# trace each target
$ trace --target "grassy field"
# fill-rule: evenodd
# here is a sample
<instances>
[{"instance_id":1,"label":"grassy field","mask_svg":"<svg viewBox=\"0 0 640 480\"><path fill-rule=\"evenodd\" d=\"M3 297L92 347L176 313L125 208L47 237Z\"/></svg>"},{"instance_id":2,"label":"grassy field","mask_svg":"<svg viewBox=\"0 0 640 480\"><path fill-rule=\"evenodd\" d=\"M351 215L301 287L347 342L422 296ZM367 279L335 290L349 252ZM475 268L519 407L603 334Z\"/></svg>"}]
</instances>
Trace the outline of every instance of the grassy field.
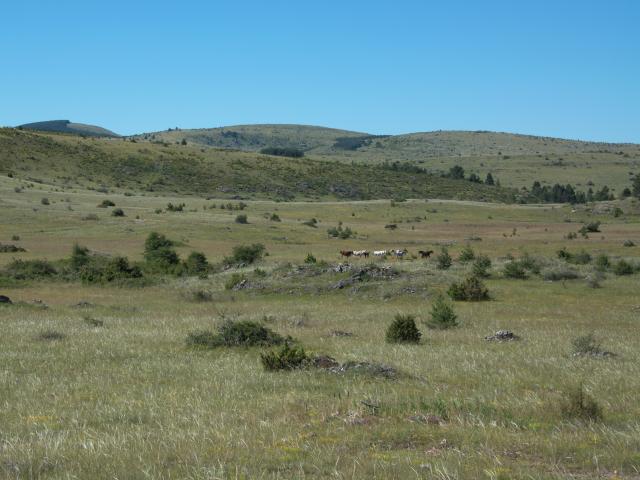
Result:
<instances>
[{"instance_id":1,"label":"grassy field","mask_svg":"<svg viewBox=\"0 0 640 480\"><path fill-rule=\"evenodd\" d=\"M639 352L640 274L619 276L608 270L599 288L591 288L585 278L596 274L594 264L568 265L555 257L559 248L639 262L639 246L624 247L625 240L640 245L640 219L637 200L620 203L624 213L616 218L606 206L512 205L433 200L340 202L295 202L247 201L243 212L219 208L230 200L109 193L37 183L16 193L25 180L3 176L0 180L0 243L25 247L24 253L0 253L0 269L17 259L67 259L76 241L96 252L124 255L141 262L146 235L156 230L179 242L178 253L184 258L192 249L204 252L211 263L219 263L236 245L263 242L269 255L257 264L210 273L206 278L163 276L144 287L93 286L75 281L2 280L0 291L15 303L0 306L3 329L0 394L0 478L237 478L640 479L640 357ZM190 331L213 329L225 319L257 321L281 334L293 336L310 354L326 354L340 361L376 362L396 368L393 379L354 371L338 373L312 368L277 373L263 370L259 348L192 349L184 343ZM429 330L424 326L436 296L467 275L471 267L456 260L466 244L493 260L491 275L484 281L493 299L483 302L452 302L461 324L450 330ZM333 273L341 249L388 249L407 247L409 260L350 260L355 269L371 263L398 272L393 278L364 281L342 289L331 288L348 274ZM547 268L573 269L577 279L551 282L532 272L525 281L503 278L509 256L520 258L527 253ZM602 420L590 421L570 417L560 408L570 391L580 385L602 407ZM415 315L423 337L419 345L386 344L385 331L396 313ZM572 356L572 339L593 332L615 357ZM435 261L410 258L421 249L439 250L446 244L455 262L449 270L438 270ZM327 229L341 222L356 232L354 239L329 239ZM501 328L514 331L522 340L500 343L483 339ZM602 222L599 232L567 241L567 235L594 221ZM317 271L301 266L308 252L327 262L329 270ZM245 273L249 288L227 291L224 284L236 273ZM167 203L186 204L183 212L166 212ZM207 292L209 301L193 301L193 292ZM246 226L233 221L240 212L249 217ZM112 208L122 208L126 217L111 217ZM97 208L107 197L117 207ZM316 229L303 224L313 217L318 221Z\"/></svg>"}]
</instances>

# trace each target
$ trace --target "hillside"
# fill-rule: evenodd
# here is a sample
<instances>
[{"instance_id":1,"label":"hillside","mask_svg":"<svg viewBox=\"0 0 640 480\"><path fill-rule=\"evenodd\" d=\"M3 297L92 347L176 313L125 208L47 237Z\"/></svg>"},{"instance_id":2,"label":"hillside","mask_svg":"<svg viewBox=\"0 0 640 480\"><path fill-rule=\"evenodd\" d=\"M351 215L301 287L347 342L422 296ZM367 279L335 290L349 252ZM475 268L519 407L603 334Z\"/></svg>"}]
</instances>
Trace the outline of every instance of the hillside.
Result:
<instances>
[{"instance_id":1,"label":"hillside","mask_svg":"<svg viewBox=\"0 0 640 480\"><path fill-rule=\"evenodd\" d=\"M0 129L0 172L24 180L51 183L64 188L80 187L107 190L142 191L164 193L196 194L204 196L283 199L379 199L402 198L450 198L487 201L512 201L515 193L508 189L446 178L421 172L396 171L380 166L355 165L308 158L292 159L230 150L105 138L88 138L59 134L21 131L16 129Z\"/></svg>"},{"instance_id":2,"label":"hillside","mask_svg":"<svg viewBox=\"0 0 640 480\"><path fill-rule=\"evenodd\" d=\"M119 135L107 129L97 126L71 122L68 120L55 120L51 121L36 122L21 125L17 128L22 129L40 131L55 132L97 137L118 137Z\"/></svg>"},{"instance_id":3,"label":"hillside","mask_svg":"<svg viewBox=\"0 0 640 480\"><path fill-rule=\"evenodd\" d=\"M518 188L531 186L535 179L543 184L570 183L584 190L608 185L615 193L628 185L630 176L640 170L640 145L591 142L506 133L479 131L441 131L389 136L375 136L364 133L296 125L244 125L210 129L188 130L175 130L139 135L137 139L178 143L184 140L193 145L256 151L269 146L292 147L304 150L307 157L328 159L342 162L371 164L400 162L418 165L435 173L448 171L453 165L461 165L470 173L475 173L482 178L489 172L500 179L503 184Z\"/></svg>"}]
</instances>

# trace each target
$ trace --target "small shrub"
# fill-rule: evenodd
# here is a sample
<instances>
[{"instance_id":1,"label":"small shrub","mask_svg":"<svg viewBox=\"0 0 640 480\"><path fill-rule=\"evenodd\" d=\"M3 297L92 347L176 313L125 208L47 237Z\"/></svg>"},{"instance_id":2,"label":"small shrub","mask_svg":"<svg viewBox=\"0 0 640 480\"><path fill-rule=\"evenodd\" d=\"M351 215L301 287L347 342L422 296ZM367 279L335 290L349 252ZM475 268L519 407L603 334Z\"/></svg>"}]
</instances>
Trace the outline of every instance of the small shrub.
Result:
<instances>
[{"instance_id":1,"label":"small shrub","mask_svg":"<svg viewBox=\"0 0 640 480\"><path fill-rule=\"evenodd\" d=\"M112 201L108 199L106 199L96 206L99 208L104 208L111 207L115 206L115 203Z\"/></svg>"},{"instance_id":2,"label":"small shrub","mask_svg":"<svg viewBox=\"0 0 640 480\"><path fill-rule=\"evenodd\" d=\"M634 273L634 269L633 265L623 259L621 259L614 265L613 270L614 274L619 276L630 275Z\"/></svg>"},{"instance_id":3,"label":"small shrub","mask_svg":"<svg viewBox=\"0 0 640 480\"><path fill-rule=\"evenodd\" d=\"M419 343L421 334L416 325L414 316L408 315L397 314L386 332L386 341L389 343Z\"/></svg>"},{"instance_id":4,"label":"small shrub","mask_svg":"<svg viewBox=\"0 0 640 480\"><path fill-rule=\"evenodd\" d=\"M426 323L426 327L433 329L446 329L458 326L457 316L454 312L453 307L447 302L443 296L438 296L432 305L432 309L430 314L431 318Z\"/></svg>"},{"instance_id":5,"label":"small shrub","mask_svg":"<svg viewBox=\"0 0 640 480\"><path fill-rule=\"evenodd\" d=\"M577 419L585 421L596 421L601 420L603 415L601 406L597 403L595 399L585 392L582 383L580 385L565 392L565 396L561 403L561 412L563 416L568 419Z\"/></svg>"},{"instance_id":6,"label":"small shrub","mask_svg":"<svg viewBox=\"0 0 640 480\"><path fill-rule=\"evenodd\" d=\"M574 270L561 266L557 267L544 269L542 272L542 276L544 280L548 281L552 281L569 280L578 278L578 273Z\"/></svg>"},{"instance_id":7,"label":"small shrub","mask_svg":"<svg viewBox=\"0 0 640 480\"><path fill-rule=\"evenodd\" d=\"M0 253L11 253L26 252L26 250L22 247L11 244L1 244L0 242Z\"/></svg>"},{"instance_id":8,"label":"small shrub","mask_svg":"<svg viewBox=\"0 0 640 480\"><path fill-rule=\"evenodd\" d=\"M481 301L490 299L488 290L482 281L477 276L470 276L460 283L454 283L450 285L447 293L453 300L464 301Z\"/></svg>"},{"instance_id":9,"label":"small shrub","mask_svg":"<svg viewBox=\"0 0 640 480\"><path fill-rule=\"evenodd\" d=\"M290 346L288 342L287 342L278 350L262 353L260 357L261 362L265 370L269 371L290 370L302 368L306 366L310 360L302 346Z\"/></svg>"},{"instance_id":10,"label":"small shrub","mask_svg":"<svg viewBox=\"0 0 640 480\"><path fill-rule=\"evenodd\" d=\"M349 227L343 228L341 224L336 227L332 227L327 230L327 234L331 237L335 238L346 239L353 237L356 234Z\"/></svg>"},{"instance_id":11,"label":"small shrub","mask_svg":"<svg viewBox=\"0 0 640 480\"><path fill-rule=\"evenodd\" d=\"M62 340L66 338L66 335L60 332L53 330L46 330L48 331L41 332L37 337L38 340L45 341L57 341Z\"/></svg>"},{"instance_id":12,"label":"small shrub","mask_svg":"<svg viewBox=\"0 0 640 480\"><path fill-rule=\"evenodd\" d=\"M220 345L219 337L214 333L210 331L204 330L192 332L187 335L186 342L187 346L194 347L200 347L211 348L216 347Z\"/></svg>"},{"instance_id":13,"label":"small shrub","mask_svg":"<svg viewBox=\"0 0 640 480\"><path fill-rule=\"evenodd\" d=\"M599 221L594 221L596 222L591 222L586 224L580 229L580 233L595 233L600 232L600 228L601 222Z\"/></svg>"},{"instance_id":14,"label":"small shrub","mask_svg":"<svg viewBox=\"0 0 640 480\"><path fill-rule=\"evenodd\" d=\"M115 217L124 217L125 215L124 211L120 208L114 208L116 209L112 210L111 215Z\"/></svg>"},{"instance_id":15,"label":"small shrub","mask_svg":"<svg viewBox=\"0 0 640 480\"><path fill-rule=\"evenodd\" d=\"M185 203L177 204L175 205L170 202L168 202L166 210L169 212L183 212L186 205Z\"/></svg>"},{"instance_id":16,"label":"small shrub","mask_svg":"<svg viewBox=\"0 0 640 480\"><path fill-rule=\"evenodd\" d=\"M518 279L526 279L527 275L526 271L521 262L513 260L505 264L503 271L505 278Z\"/></svg>"},{"instance_id":17,"label":"small shrub","mask_svg":"<svg viewBox=\"0 0 640 480\"><path fill-rule=\"evenodd\" d=\"M237 286L243 282L245 282L247 279L245 275L241 273L233 273L226 281L224 285L226 291L227 290L232 290Z\"/></svg>"},{"instance_id":18,"label":"small shrub","mask_svg":"<svg viewBox=\"0 0 640 480\"><path fill-rule=\"evenodd\" d=\"M50 205L50 202L48 198L46 197L44 197L42 198L40 203L45 206Z\"/></svg>"},{"instance_id":19,"label":"small shrub","mask_svg":"<svg viewBox=\"0 0 640 480\"><path fill-rule=\"evenodd\" d=\"M305 225L313 228L317 228L317 221L315 218L311 218L311 219L304 222L302 223Z\"/></svg>"},{"instance_id":20,"label":"small shrub","mask_svg":"<svg viewBox=\"0 0 640 480\"><path fill-rule=\"evenodd\" d=\"M195 275L204 275L208 272L210 267L206 257L203 253L194 251L192 251L184 263L185 270L188 274Z\"/></svg>"},{"instance_id":21,"label":"small shrub","mask_svg":"<svg viewBox=\"0 0 640 480\"><path fill-rule=\"evenodd\" d=\"M478 255L475 259L472 265L472 272L474 276L481 277L487 277L490 275L488 270L492 267L492 263L488 256L484 255Z\"/></svg>"},{"instance_id":22,"label":"small shrub","mask_svg":"<svg viewBox=\"0 0 640 480\"><path fill-rule=\"evenodd\" d=\"M226 265L248 265L260 260L265 253L265 248L263 244L257 243L255 244L234 246L231 257L227 257L222 261Z\"/></svg>"},{"instance_id":23,"label":"small shrub","mask_svg":"<svg viewBox=\"0 0 640 480\"><path fill-rule=\"evenodd\" d=\"M447 247L442 247L440 254L438 254L436 258L437 268L441 270L446 270L450 268L452 264L452 258L449 253Z\"/></svg>"},{"instance_id":24,"label":"small shrub","mask_svg":"<svg viewBox=\"0 0 640 480\"><path fill-rule=\"evenodd\" d=\"M92 327L98 328L104 326L104 321L99 319L94 318L89 316L84 316L83 319L86 324Z\"/></svg>"},{"instance_id":25,"label":"small shrub","mask_svg":"<svg viewBox=\"0 0 640 480\"><path fill-rule=\"evenodd\" d=\"M605 353L600 344L592 333L586 335L577 337L572 341L572 351L573 355L601 355Z\"/></svg>"},{"instance_id":26,"label":"small shrub","mask_svg":"<svg viewBox=\"0 0 640 480\"><path fill-rule=\"evenodd\" d=\"M18 280L28 280L46 278L52 277L58 274L57 269L49 262L45 260L23 260L17 259L8 264L4 269L4 273L11 278Z\"/></svg>"},{"instance_id":27,"label":"small shrub","mask_svg":"<svg viewBox=\"0 0 640 480\"><path fill-rule=\"evenodd\" d=\"M315 264L317 263L317 259L316 258L313 254L309 253L308 253L304 261L305 264Z\"/></svg>"},{"instance_id":28,"label":"small shrub","mask_svg":"<svg viewBox=\"0 0 640 480\"><path fill-rule=\"evenodd\" d=\"M174 270L179 263L179 259L178 255L173 248L174 243L165 236L156 232L151 232L145 241L144 254L145 261L150 269L164 273L168 273Z\"/></svg>"},{"instance_id":29,"label":"small shrub","mask_svg":"<svg viewBox=\"0 0 640 480\"><path fill-rule=\"evenodd\" d=\"M596 257L595 261L595 265L596 269L600 271L604 271L608 269L610 266L610 262L609 257L605 254L601 254Z\"/></svg>"},{"instance_id":30,"label":"small shrub","mask_svg":"<svg viewBox=\"0 0 640 480\"><path fill-rule=\"evenodd\" d=\"M269 329L256 322L248 321L228 321L223 322L220 327L218 333L223 345L228 346L267 346L280 345L285 342L285 338Z\"/></svg>"},{"instance_id":31,"label":"small shrub","mask_svg":"<svg viewBox=\"0 0 640 480\"><path fill-rule=\"evenodd\" d=\"M624 241L623 244L624 247L634 247L635 245L635 243L631 240L628 239Z\"/></svg>"},{"instance_id":32,"label":"small shrub","mask_svg":"<svg viewBox=\"0 0 640 480\"><path fill-rule=\"evenodd\" d=\"M14 241L20 241L20 236L18 235L12 235L11 240Z\"/></svg>"},{"instance_id":33,"label":"small shrub","mask_svg":"<svg viewBox=\"0 0 640 480\"><path fill-rule=\"evenodd\" d=\"M462 263L466 263L471 261L475 259L475 253L472 248L468 245L461 250L459 257L459 261Z\"/></svg>"},{"instance_id":34,"label":"small shrub","mask_svg":"<svg viewBox=\"0 0 640 480\"><path fill-rule=\"evenodd\" d=\"M248 219L246 214L241 214L237 215L234 221L239 224L246 224L248 223Z\"/></svg>"},{"instance_id":35,"label":"small shrub","mask_svg":"<svg viewBox=\"0 0 640 480\"><path fill-rule=\"evenodd\" d=\"M281 222L280 216L273 212L269 218L270 221L277 222Z\"/></svg>"}]
</instances>

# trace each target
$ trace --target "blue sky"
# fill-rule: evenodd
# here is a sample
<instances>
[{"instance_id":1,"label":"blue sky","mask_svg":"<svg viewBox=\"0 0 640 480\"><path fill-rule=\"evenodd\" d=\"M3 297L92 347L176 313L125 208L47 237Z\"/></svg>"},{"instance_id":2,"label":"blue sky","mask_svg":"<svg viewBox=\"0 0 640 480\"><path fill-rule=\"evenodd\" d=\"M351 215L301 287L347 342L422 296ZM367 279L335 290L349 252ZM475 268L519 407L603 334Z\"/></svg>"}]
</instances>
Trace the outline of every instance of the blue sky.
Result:
<instances>
[{"instance_id":1,"label":"blue sky","mask_svg":"<svg viewBox=\"0 0 640 480\"><path fill-rule=\"evenodd\" d=\"M50 119L66 119L101 125L123 134L165 129L169 127L194 128L249 123L296 123L321 125L380 134L445 129L502 131L606 141L640 142L640 2L635 0L477 1L241 1L92 1L62 0L3 2L0 17L0 126Z\"/></svg>"}]
</instances>

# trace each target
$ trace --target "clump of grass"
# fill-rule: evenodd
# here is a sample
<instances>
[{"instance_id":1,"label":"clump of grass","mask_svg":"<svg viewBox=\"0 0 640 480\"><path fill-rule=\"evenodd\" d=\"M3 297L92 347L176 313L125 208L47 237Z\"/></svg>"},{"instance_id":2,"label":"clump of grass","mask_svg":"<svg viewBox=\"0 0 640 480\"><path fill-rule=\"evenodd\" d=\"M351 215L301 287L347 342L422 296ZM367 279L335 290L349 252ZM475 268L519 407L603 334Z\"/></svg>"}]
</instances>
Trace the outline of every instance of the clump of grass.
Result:
<instances>
[{"instance_id":1,"label":"clump of grass","mask_svg":"<svg viewBox=\"0 0 640 480\"><path fill-rule=\"evenodd\" d=\"M386 332L386 341L389 343L419 343L421 337L421 333L418 329L415 322L415 317L411 315L407 315L397 314Z\"/></svg>"},{"instance_id":2,"label":"clump of grass","mask_svg":"<svg viewBox=\"0 0 640 480\"><path fill-rule=\"evenodd\" d=\"M47 197L43 197L42 199L41 197L41 204L46 206L50 205L50 202L48 198Z\"/></svg>"},{"instance_id":3,"label":"clump of grass","mask_svg":"<svg viewBox=\"0 0 640 480\"><path fill-rule=\"evenodd\" d=\"M603 253L598 255L595 259L595 268L600 271L604 271L608 269L609 268L611 264L609 258L606 254Z\"/></svg>"},{"instance_id":4,"label":"clump of grass","mask_svg":"<svg viewBox=\"0 0 640 480\"><path fill-rule=\"evenodd\" d=\"M336 227L332 227L327 230L327 235L334 238L347 239L355 236L356 232L352 231L350 227L343 227L341 223Z\"/></svg>"},{"instance_id":5,"label":"clump of grass","mask_svg":"<svg viewBox=\"0 0 640 480\"><path fill-rule=\"evenodd\" d=\"M198 346L212 348L224 346L229 347L236 347L267 346L280 345L284 343L286 339L279 334L267 328L256 322L248 321L236 321L226 320L220 326L217 333L206 330L189 333L186 340L187 346Z\"/></svg>"},{"instance_id":6,"label":"clump of grass","mask_svg":"<svg viewBox=\"0 0 640 480\"><path fill-rule=\"evenodd\" d=\"M46 330L37 335L37 339L43 341L58 341L66 339L66 335L62 333L55 330Z\"/></svg>"},{"instance_id":7,"label":"clump of grass","mask_svg":"<svg viewBox=\"0 0 640 480\"><path fill-rule=\"evenodd\" d=\"M58 271L53 264L45 260L23 260L17 259L8 264L5 268L3 273L9 277L18 280L28 280L46 278L50 278L58 274Z\"/></svg>"},{"instance_id":8,"label":"clump of grass","mask_svg":"<svg viewBox=\"0 0 640 480\"><path fill-rule=\"evenodd\" d=\"M103 320L94 318L90 316L84 316L83 319L86 324L92 327L102 327L104 326L104 322Z\"/></svg>"},{"instance_id":9,"label":"clump of grass","mask_svg":"<svg viewBox=\"0 0 640 480\"><path fill-rule=\"evenodd\" d=\"M447 247L442 247L441 252L437 255L436 260L437 268L441 270L447 270L451 267L452 263L452 258L449 253Z\"/></svg>"},{"instance_id":10,"label":"clump of grass","mask_svg":"<svg viewBox=\"0 0 640 480\"><path fill-rule=\"evenodd\" d=\"M561 413L564 418L572 420L575 419L586 421L597 421L602 419L603 415L602 409L595 399L585 391L581 383L579 386L572 388L565 392L564 397L560 406Z\"/></svg>"},{"instance_id":11,"label":"clump of grass","mask_svg":"<svg viewBox=\"0 0 640 480\"><path fill-rule=\"evenodd\" d=\"M557 252L558 258L562 259L569 263L580 265L584 265L588 264L593 260L590 254L583 250L577 253L573 253L569 252L564 248L563 248Z\"/></svg>"},{"instance_id":12,"label":"clump of grass","mask_svg":"<svg viewBox=\"0 0 640 480\"><path fill-rule=\"evenodd\" d=\"M489 277L490 273L488 272L492 265L492 263L488 256L484 255L477 255L472 265L472 272L474 276L481 277Z\"/></svg>"},{"instance_id":13,"label":"clump of grass","mask_svg":"<svg viewBox=\"0 0 640 480\"><path fill-rule=\"evenodd\" d=\"M0 242L0 253L11 253L26 252L26 250L22 247L11 244L1 244Z\"/></svg>"},{"instance_id":14,"label":"clump of grass","mask_svg":"<svg viewBox=\"0 0 640 480\"><path fill-rule=\"evenodd\" d=\"M305 264L315 264L317 263L317 259L316 258L313 254L309 253L308 253L304 261Z\"/></svg>"},{"instance_id":15,"label":"clump of grass","mask_svg":"<svg viewBox=\"0 0 640 480\"><path fill-rule=\"evenodd\" d=\"M119 208L114 208L116 209L112 210L111 215L115 217L124 217L125 215L123 209Z\"/></svg>"},{"instance_id":16,"label":"clump of grass","mask_svg":"<svg viewBox=\"0 0 640 480\"><path fill-rule=\"evenodd\" d=\"M194 302L209 302L213 300L213 296L211 292L207 290L201 289L191 289L183 293L183 296L186 300Z\"/></svg>"},{"instance_id":17,"label":"clump of grass","mask_svg":"<svg viewBox=\"0 0 640 480\"><path fill-rule=\"evenodd\" d=\"M96 206L99 208L103 208L112 207L116 205L114 202L108 199L104 199L104 200Z\"/></svg>"},{"instance_id":18,"label":"clump of grass","mask_svg":"<svg viewBox=\"0 0 640 480\"><path fill-rule=\"evenodd\" d=\"M628 239L624 241L623 244L624 247L634 247L636 243L631 240Z\"/></svg>"},{"instance_id":19,"label":"clump of grass","mask_svg":"<svg viewBox=\"0 0 640 480\"><path fill-rule=\"evenodd\" d=\"M459 283L454 283L450 285L447 293L453 300L464 301L478 301L489 300L489 291L482 281L477 276L469 276Z\"/></svg>"},{"instance_id":20,"label":"clump of grass","mask_svg":"<svg viewBox=\"0 0 640 480\"><path fill-rule=\"evenodd\" d=\"M248 224L248 218L246 214L240 214L236 216L234 222L240 224Z\"/></svg>"},{"instance_id":21,"label":"clump of grass","mask_svg":"<svg viewBox=\"0 0 640 480\"><path fill-rule=\"evenodd\" d=\"M290 346L287 341L280 349L263 353L261 354L260 359L264 369L268 371L289 370L297 369L305 367L310 360L302 346Z\"/></svg>"},{"instance_id":22,"label":"clump of grass","mask_svg":"<svg viewBox=\"0 0 640 480\"><path fill-rule=\"evenodd\" d=\"M317 223L318 223L317 219L313 218L309 219L309 220L302 222L304 226L305 225L313 228L317 228Z\"/></svg>"},{"instance_id":23,"label":"clump of grass","mask_svg":"<svg viewBox=\"0 0 640 480\"><path fill-rule=\"evenodd\" d=\"M446 301L444 297L440 295L436 299L433 304L430 314L430 319L425 322L427 327L433 329L440 329L440 330L452 328L458 326L457 316L451 304Z\"/></svg>"}]
</instances>

